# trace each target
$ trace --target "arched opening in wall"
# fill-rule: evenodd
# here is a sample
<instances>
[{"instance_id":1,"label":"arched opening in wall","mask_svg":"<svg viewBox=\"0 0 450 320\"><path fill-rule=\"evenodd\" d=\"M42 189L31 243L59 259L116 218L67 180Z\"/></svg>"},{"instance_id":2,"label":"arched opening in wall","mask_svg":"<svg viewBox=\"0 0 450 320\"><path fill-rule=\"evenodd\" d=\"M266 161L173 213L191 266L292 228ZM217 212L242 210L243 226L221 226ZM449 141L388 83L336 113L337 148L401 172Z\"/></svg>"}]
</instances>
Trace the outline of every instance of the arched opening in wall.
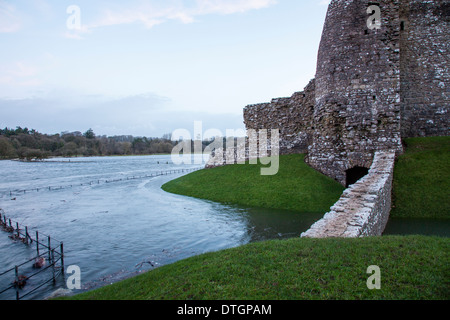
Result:
<instances>
[{"instance_id":1,"label":"arched opening in wall","mask_svg":"<svg viewBox=\"0 0 450 320\"><path fill-rule=\"evenodd\" d=\"M400 26L400 31L404 31L405 29L405 21L401 21Z\"/></svg>"},{"instance_id":2,"label":"arched opening in wall","mask_svg":"<svg viewBox=\"0 0 450 320\"><path fill-rule=\"evenodd\" d=\"M368 174L369 170L368 168L362 167L358 167L359 166L346 170L346 187L348 187L356 182Z\"/></svg>"}]
</instances>

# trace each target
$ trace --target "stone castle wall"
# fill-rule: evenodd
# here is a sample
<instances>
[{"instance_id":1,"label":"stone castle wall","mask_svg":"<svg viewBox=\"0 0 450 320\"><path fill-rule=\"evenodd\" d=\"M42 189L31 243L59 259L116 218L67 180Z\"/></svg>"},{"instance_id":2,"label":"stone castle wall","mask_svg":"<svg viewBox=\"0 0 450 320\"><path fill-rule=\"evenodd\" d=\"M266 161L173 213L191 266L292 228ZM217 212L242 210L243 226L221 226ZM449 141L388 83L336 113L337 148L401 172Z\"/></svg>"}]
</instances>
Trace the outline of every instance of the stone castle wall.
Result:
<instances>
[{"instance_id":1,"label":"stone castle wall","mask_svg":"<svg viewBox=\"0 0 450 320\"><path fill-rule=\"evenodd\" d=\"M280 129L280 154L300 152L307 153L306 161L315 169L345 184L348 170L357 167L369 168L375 153L379 151L388 151L398 154L402 152L402 137L449 135L449 49L450 39L449 28L450 6L448 1L402 0L367 1L363 0L332 0L329 6L319 50L316 78L310 82L303 92L295 93L292 97L275 99L270 103L247 106L244 110L244 121L248 129ZM372 4L381 8L381 29L369 29L367 23L369 15L367 11Z\"/></svg>"},{"instance_id":2,"label":"stone castle wall","mask_svg":"<svg viewBox=\"0 0 450 320\"><path fill-rule=\"evenodd\" d=\"M450 80L449 66L450 62L450 2L446 0L422 1L416 0L402 1L400 9L400 20L401 34L400 38L401 62L401 96L402 136L407 137L448 135L449 130Z\"/></svg>"},{"instance_id":3,"label":"stone castle wall","mask_svg":"<svg viewBox=\"0 0 450 320\"><path fill-rule=\"evenodd\" d=\"M274 99L269 103L256 104L247 106L244 110L244 121L247 129L252 129L256 130L265 129L280 129L280 154L302 153L306 152L311 142L312 128L312 123L311 121L314 110L315 100L315 82L313 79L302 92L294 93L291 97Z\"/></svg>"}]
</instances>

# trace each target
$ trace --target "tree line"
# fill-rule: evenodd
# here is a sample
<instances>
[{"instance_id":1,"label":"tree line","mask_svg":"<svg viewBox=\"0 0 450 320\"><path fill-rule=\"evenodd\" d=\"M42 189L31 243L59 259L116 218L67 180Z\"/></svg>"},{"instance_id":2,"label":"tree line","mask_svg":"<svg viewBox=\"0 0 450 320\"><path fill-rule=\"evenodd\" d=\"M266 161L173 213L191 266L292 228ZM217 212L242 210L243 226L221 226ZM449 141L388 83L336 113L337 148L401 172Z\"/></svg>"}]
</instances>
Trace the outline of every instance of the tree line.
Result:
<instances>
[{"instance_id":1,"label":"tree line","mask_svg":"<svg viewBox=\"0 0 450 320\"><path fill-rule=\"evenodd\" d=\"M0 129L0 159L13 159L40 160L52 157L98 156L133 155L170 154L179 141L171 141L171 134L165 134L160 138L138 137L134 137L130 135L114 136L97 136L91 128L83 133L78 131L74 132L63 132L59 134L43 134L33 129L17 127L15 129L7 128ZM201 145L205 146L210 142L204 141Z\"/></svg>"}]
</instances>

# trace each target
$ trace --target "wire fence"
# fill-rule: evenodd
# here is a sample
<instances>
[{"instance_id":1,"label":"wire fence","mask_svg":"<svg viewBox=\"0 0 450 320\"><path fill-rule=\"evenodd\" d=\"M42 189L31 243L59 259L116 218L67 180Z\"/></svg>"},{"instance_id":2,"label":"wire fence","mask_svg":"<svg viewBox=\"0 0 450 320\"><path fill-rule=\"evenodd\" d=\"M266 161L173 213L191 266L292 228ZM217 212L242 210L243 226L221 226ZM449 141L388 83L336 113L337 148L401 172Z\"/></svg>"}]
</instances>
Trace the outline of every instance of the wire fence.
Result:
<instances>
[{"instance_id":1,"label":"wire fence","mask_svg":"<svg viewBox=\"0 0 450 320\"><path fill-rule=\"evenodd\" d=\"M20 228L19 223L7 218L3 210L0 208L0 227L5 231L11 233L10 238L16 241L20 241L29 246L35 244L36 248L36 255L32 258L0 273L0 279L8 279L3 282L10 284L4 288L0 288L0 295L9 291L14 292L16 300L20 300L32 294L44 286L50 283L55 284L58 277L64 274L64 253L63 242L58 241L36 231L34 238L28 233L28 227ZM28 290L25 289L33 278L33 286ZM30 264L33 271L30 273ZM46 239L46 243L41 239Z\"/></svg>"},{"instance_id":2,"label":"wire fence","mask_svg":"<svg viewBox=\"0 0 450 320\"><path fill-rule=\"evenodd\" d=\"M180 169L164 171L159 171L148 174L142 175L130 176L121 178L111 179L101 179L91 180L87 182L70 184L57 186L50 186L40 187L25 189L18 189L0 192L1 197L8 197L18 196L33 192L55 191L77 187L84 186L88 186L111 183L115 183L120 182L133 180L150 178L155 177L173 174L184 173L188 173L196 171L203 169L203 167L199 168Z\"/></svg>"},{"instance_id":3,"label":"wire fence","mask_svg":"<svg viewBox=\"0 0 450 320\"><path fill-rule=\"evenodd\" d=\"M36 253L34 257L11 268L0 273L0 280L7 279L3 282L10 284L4 288L0 288L0 295L9 291L14 292L16 300L21 300L32 294L44 286L50 283L55 284L58 277L64 277L64 250L63 243L37 231L31 232L27 226L20 226L19 223L6 217L4 210L0 208L0 228L9 233L9 237L14 241L22 242L30 247L35 246ZM130 176L116 179L99 179L83 183L60 186L52 186L9 191L0 193L3 196L12 196L21 195L32 192L53 191L77 187L106 183L111 183L156 177L165 175L194 172L204 168L196 168L182 169L154 172L150 174L134 176ZM31 279L37 279L33 283L32 288L29 284ZM31 264L33 272L29 273Z\"/></svg>"}]
</instances>

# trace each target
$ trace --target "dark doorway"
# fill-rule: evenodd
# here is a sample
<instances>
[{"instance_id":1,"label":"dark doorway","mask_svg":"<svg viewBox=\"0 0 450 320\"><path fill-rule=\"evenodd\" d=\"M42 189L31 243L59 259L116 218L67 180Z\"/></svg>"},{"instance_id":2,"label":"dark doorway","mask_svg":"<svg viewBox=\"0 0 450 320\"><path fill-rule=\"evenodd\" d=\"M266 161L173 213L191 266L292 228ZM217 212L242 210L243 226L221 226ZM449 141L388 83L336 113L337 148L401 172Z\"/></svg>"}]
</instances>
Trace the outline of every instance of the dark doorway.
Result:
<instances>
[{"instance_id":1,"label":"dark doorway","mask_svg":"<svg viewBox=\"0 0 450 320\"><path fill-rule=\"evenodd\" d=\"M362 167L355 167L346 171L346 187L348 187L353 184L355 183L363 177L368 174L369 170L368 168Z\"/></svg>"}]
</instances>

